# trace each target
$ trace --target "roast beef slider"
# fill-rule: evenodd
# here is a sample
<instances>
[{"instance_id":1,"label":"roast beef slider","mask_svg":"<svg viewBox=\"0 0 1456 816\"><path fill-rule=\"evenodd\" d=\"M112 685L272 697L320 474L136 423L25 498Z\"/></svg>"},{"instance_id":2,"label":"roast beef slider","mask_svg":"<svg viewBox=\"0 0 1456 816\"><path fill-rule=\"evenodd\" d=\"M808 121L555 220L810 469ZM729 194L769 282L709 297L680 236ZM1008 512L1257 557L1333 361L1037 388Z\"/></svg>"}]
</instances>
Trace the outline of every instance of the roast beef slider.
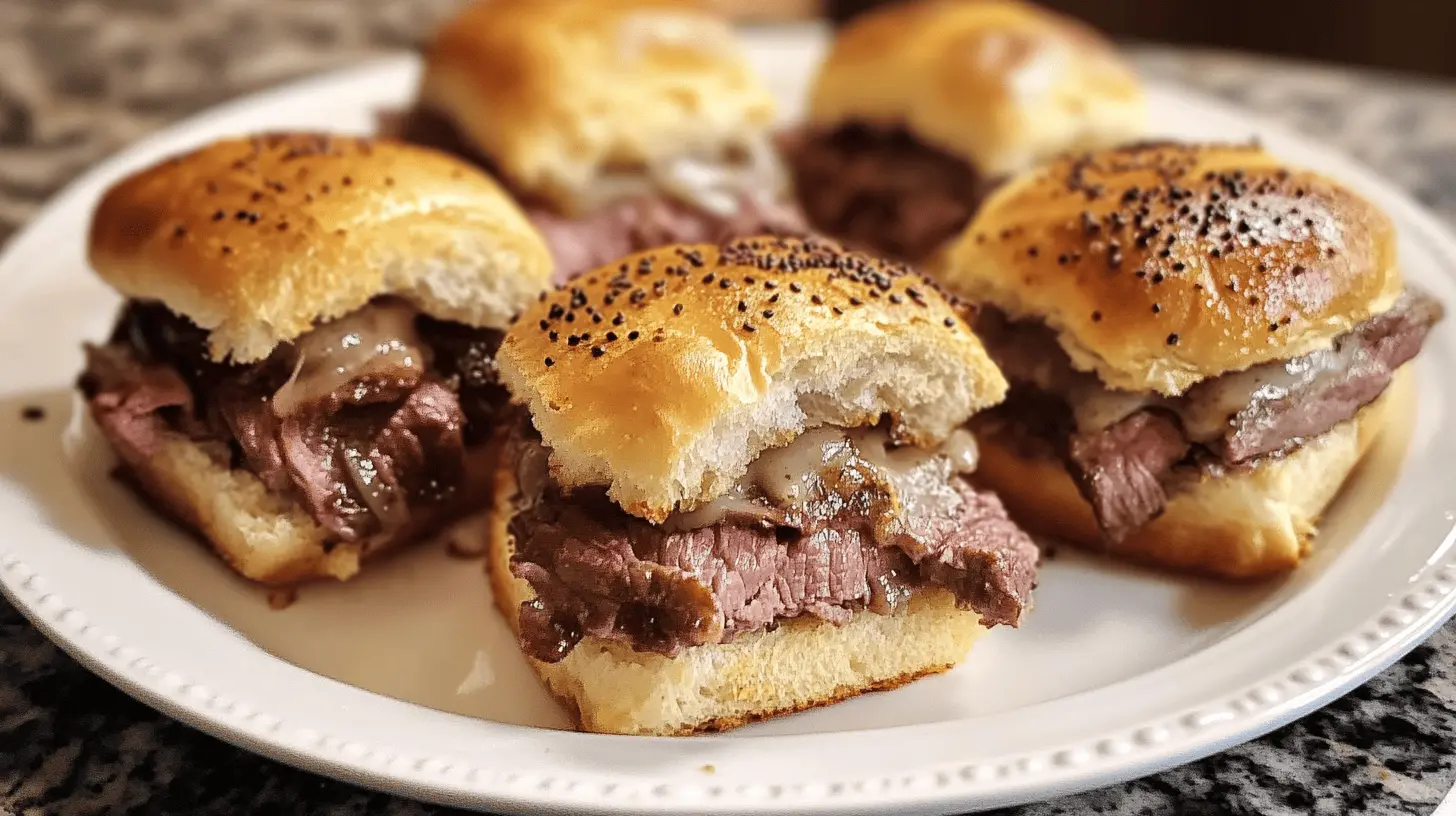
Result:
<instances>
[{"instance_id":1,"label":"roast beef slider","mask_svg":"<svg viewBox=\"0 0 1456 816\"><path fill-rule=\"evenodd\" d=\"M232 568L249 579L269 583L355 575L364 559L422 538L489 494L490 440L504 396L493 358L509 319L549 285L551 260L545 244L513 201L484 173L443 153L395 143L321 134L271 134L220 141L143 170L111 187L94 213L89 258L97 274L126 298L110 340L87 348L87 367L79 382L93 416L133 482L157 505L207 539Z\"/></svg>"},{"instance_id":2,"label":"roast beef slider","mask_svg":"<svg viewBox=\"0 0 1456 816\"><path fill-rule=\"evenodd\" d=\"M1001 400L1006 384L963 319L923 277L825 241L761 237L717 245L678 245L638 254L589 273L528 311L501 344L500 371L521 411L504 448L490 555L497 601L538 673L592 731L675 735L727 728L903 683L957 664L986 626L1019 624L1030 603L1038 550L993 495L968 483L978 457L966 420Z\"/></svg>"},{"instance_id":3,"label":"roast beef slider","mask_svg":"<svg viewBox=\"0 0 1456 816\"><path fill-rule=\"evenodd\" d=\"M1251 577L1286 571L1308 554L1318 519L1385 423L1392 387L1443 314L1442 304L1402 279L1393 224L1375 205L1328 177L1289 166L1254 145L1147 144L1074 155L1016 179L993 196L953 249L943 277L949 288L984 305L976 327L1013 386L1007 404L981 423L982 479L1001 493L1019 518L1038 529L1139 560L1217 575Z\"/></svg>"}]
</instances>

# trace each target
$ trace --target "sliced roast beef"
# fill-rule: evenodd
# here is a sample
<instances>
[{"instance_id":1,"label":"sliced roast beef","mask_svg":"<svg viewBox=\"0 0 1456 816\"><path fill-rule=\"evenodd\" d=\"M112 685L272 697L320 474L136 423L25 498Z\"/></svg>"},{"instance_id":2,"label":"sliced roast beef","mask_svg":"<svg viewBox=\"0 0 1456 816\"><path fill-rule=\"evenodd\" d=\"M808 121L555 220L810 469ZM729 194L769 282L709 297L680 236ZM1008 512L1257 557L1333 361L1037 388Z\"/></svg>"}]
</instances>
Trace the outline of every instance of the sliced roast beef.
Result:
<instances>
[{"instance_id":1,"label":"sliced roast beef","mask_svg":"<svg viewBox=\"0 0 1456 816\"><path fill-rule=\"evenodd\" d=\"M928 146L903 130L884 131L852 124L835 130L787 134L782 144L806 218L813 227L855 246L915 262L928 256L965 227L995 183L983 177L965 161Z\"/></svg>"},{"instance_id":2,"label":"sliced roast beef","mask_svg":"<svg viewBox=\"0 0 1456 816\"><path fill-rule=\"evenodd\" d=\"M173 367L143 363L125 350L108 346L86 348L87 367L79 385L89 401L98 424L125 461L144 461L154 455L163 433L169 427L163 413L170 413L173 420L180 425L190 417L193 399L187 384Z\"/></svg>"},{"instance_id":3,"label":"sliced roast beef","mask_svg":"<svg viewBox=\"0 0 1456 816\"><path fill-rule=\"evenodd\" d=\"M272 491L285 492L292 488L292 476L284 461L278 420L268 399L273 391L247 387L246 377L223 382L214 394L217 409L238 449L244 466L253 473Z\"/></svg>"},{"instance_id":4,"label":"sliced roast beef","mask_svg":"<svg viewBox=\"0 0 1456 816\"><path fill-rule=\"evenodd\" d=\"M272 491L290 494L325 528L342 541L357 541L426 528L443 517L463 485L469 427L472 442L485 440L502 397L492 358L501 334L419 318L396 303L382 302L321 327L255 365L214 363L206 353L206 333L157 304L129 303L109 344L88 349L88 366L81 383L101 428L126 461L144 462L163 432L178 432L220 450L224 462L230 447L235 466L247 468Z\"/></svg>"},{"instance_id":5,"label":"sliced roast beef","mask_svg":"<svg viewBox=\"0 0 1456 816\"><path fill-rule=\"evenodd\" d=\"M583 272L603 266L634 252L675 243L721 243L737 238L764 235L801 236L809 233L795 207L754 195L737 195L738 205L731 214L713 213L666 196L635 196L617 200L586 216L578 218L560 216L543 207L528 207L527 213L550 247L556 263L556 282L564 282Z\"/></svg>"},{"instance_id":6,"label":"sliced roast beef","mask_svg":"<svg viewBox=\"0 0 1456 816\"><path fill-rule=\"evenodd\" d=\"M1396 370L1417 355L1428 333L1445 313L1440 303L1424 292L1409 289L1387 310L1336 339L1332 347L1286 361L1272 362L1204 381L1177 398L1109 391L1092 374L1076 371L1050 329L1038 322L1012 322L993 309L983 309L976 326L990 354L1013 383L1013 402L1028 395L1062 401L1075 427L1040 430L1062 454L1107 537L1116 542L1161 513L1170 493L1198 480L1187 477L1190 472L1209 474L1226 468L1256 465L1265 457L1284 454L1352 417L1386 390ZM1001 410L1003 421L1015 416Z\"/></svg>"},{"instance_id":7,"label":"sliced roast beef","mask_svg":"<svg viewBox=\"0 0 1456 816\"><path fill-rule=\"evenodd\" d=\"M1248 406L1230 420L1228 432L1212 446L1222 460L1229 463L1241 463L1261 455L1281 451L1303 439L1317 436L1353 416L1387 389L1397 369L1417 355L1428 333L1443 314L1442 304L1423 292L1409 291L1388 311L1365 322L1338 340L1332 350L1315 353L1284 363L1284 382L1257 388ZM1193 389L1188 398L1199 400L1205 390L1218 386L1212 384Z\"/></svg>"},{"instance_id":8,"label":"sliced roast beef","mask_svg":"<svg viewBox=\"0 0 1456 816\"><path fill-rule=\"evenodd\" d=\"M550 247L555 263L555 282L560 283L638 251L676 243L721 243L737 238L765 235L802 236L810 232L796 205L753 192L735 196L738 204L732 212L718 213L685 203L665 194L624 196L582 217L564 217L538 199L514 189L513 194ZM458 155L481 167L506 186L511 186L494 161L474 147L449 118L425 108L417 108L386 124L404 140Z\"/></svg>"},{"instance_id":9,"label":"sliced roast beef","mask_svg":"<svg viewBox=\"0 0 1456 816\"><path fill-rule=\"evenodd\" d=\"M806 613L836 623L845 623L856 609L891 612L919 587L930 585L948 588L963 606L978 611L986 624L1016 624L1029 599L1038 553L1029 538L1009 519L997 498L974 490L958 477L937 486L935 496L903 497L893 524L884 524L882 492L857 480L822 482L848 494L809 500L812 510L774 514L781 523L764 523L760 514L734 512L703 515L704 526L651 525L622 511L599 491L578 491L568 496L551 486L522 432L514 443L523 498L509 526L517 546L512 572L530 583L538 597L521 608L521 643L529 655L546 662L560 660L586 635L629 643L635 649L672 655L685 647L727 641ZM927 482L911 479L898 484L931 491Z\"/></svg>"},{"instance_id":10,"label":"sliced roast beef","mask_svg":"<svg viewBox=\"0 0 1456 816\"><path fill-rule=\"evenodd\" d=\"M1091 505L1101 528L1110 539L1119 540L1162 513L1167 500L1163 481L1174 466L1184 458L1190 446L1175 418L1157 410L1142 410L1100 431L1072 435L1070 440L1068 463L1082 493Z\"/></svg>"}]
</instances>

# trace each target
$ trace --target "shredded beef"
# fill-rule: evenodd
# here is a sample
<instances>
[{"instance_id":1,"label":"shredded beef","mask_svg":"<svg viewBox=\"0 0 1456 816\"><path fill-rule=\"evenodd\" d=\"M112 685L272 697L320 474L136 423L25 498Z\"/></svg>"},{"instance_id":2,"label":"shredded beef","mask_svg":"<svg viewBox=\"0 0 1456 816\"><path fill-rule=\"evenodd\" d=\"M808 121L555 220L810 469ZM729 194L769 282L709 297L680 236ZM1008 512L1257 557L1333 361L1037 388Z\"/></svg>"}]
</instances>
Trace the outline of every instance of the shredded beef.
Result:
<instances>
[{"instance_id":1,"label":"shredded beef","mask_svg":"<svg viewBox=\"0 0 1456 816\"><path fill-rule=\"evenodd\" d=\"M585 636L623 641L635 649L673 655L684 647L728 641L804 614L843 624L856 609L888 613L919 587L938 586L950 590L962 606L978 611L987 625L1016 624L1029 600L1038 555L1034 544L1008 517L996 497L976 491L959 478L947 487L957 499L947 512L902 513L888 532L880 532L871 517L876 503L862 492L826 498L820 510L783 516L779 524L762 523L751 516L729 516L709 526L675 532L628 515L598 491L578 491L568 496L549 485L525 432L518 432L512 444L524 486L520 509L509 524L517 547L512 572L530 583L537 597L521 607L520 641L528 654L547 662L561 660ZM923 507L943 507L944 503L925 501Z\"/></svg>"},{"instance_id":2,"label":"shredded beef","mask_svg":"<svg viewBox=\"0 0 1456 816\"><path fill-rule=\"evenodd\" d=\"M467 445L481 444L488 439L500 413L509 402L509 394L501 380L495 357L503 335L498 332L476 329L460 324L421 316L418 326L422 339L433 351L433 370L457 396L466 420L464 436Z\"/></svg>"},{"instance_id":3,"label":"shredded beef","mask_svg":"<svg viewBox=\"0 0 1456 816\"><path fill-rule=\"evenodd\" d=\"M812 226L856 246L904 260L917 261L926 258L965 227L996 182L983 177L965 161L928 146L903 130L886 131L852 124L834 130L787 134L782 143L802 209Z\"/></svg>"},{"instance_id":4,"label":"shredded beef","mask_svg":"<svg viewBox=\"0 0 1456 816\"><path fill-rule=\"evenodd\" d=\"M350 541L423 530L442 518L459 496L468 444L485 439L504 396L492 359L501 334L420 318L418 328L435 364L428 373L417 365L370 371L280 418L271 398L294 369L286 348L253 366L216 363L207 355L205 332L156 303L128 303L108 345L88 348L88 366L80 382L100 426L126 462L141 463L151 456L162 433L180 432L253 473L271 490L291 495L338 540Z\"/></svg>"},{"instance_id":5,"label":"shredded beef","mask_svg":"<svg viewBox=\"0 0 1456 816\"><path fill-rule=\"evenodd\" d=\"M976 325L989 353L1014 384L1008 404L1025 405L1027 397L1061 403L1060 422L1032 430L1065 460L1108 540L1117 542L1162 513L1169 494L1197 482L1196 474L1215 476L1232 468L1255 466L1270 457L1283 455L1348 420L1386 391L1396 370L1417 355L1429 331L1443 316L1442 304L1424 292L1409 290L1387 311L1368 320L1336 339L1333 348L1204 381L1179 398L1148 398L1149 404L1102 428L1077 428L1071 417L1077 400L1101 386L1093 375L1075 370L1050 329L1039 323L1010 321L993 309L983 309ZM1220 389L1230 388L1234 377L1249 391L1246 405L1229 417L1224 432L1215 438L1191 438L1178 416L1226 403ZM1028 430L1027 420L1005 409L995 412L1002 422ZM1293 384L1264 387L1264 381Z\"/></svg>"}]
</instances>

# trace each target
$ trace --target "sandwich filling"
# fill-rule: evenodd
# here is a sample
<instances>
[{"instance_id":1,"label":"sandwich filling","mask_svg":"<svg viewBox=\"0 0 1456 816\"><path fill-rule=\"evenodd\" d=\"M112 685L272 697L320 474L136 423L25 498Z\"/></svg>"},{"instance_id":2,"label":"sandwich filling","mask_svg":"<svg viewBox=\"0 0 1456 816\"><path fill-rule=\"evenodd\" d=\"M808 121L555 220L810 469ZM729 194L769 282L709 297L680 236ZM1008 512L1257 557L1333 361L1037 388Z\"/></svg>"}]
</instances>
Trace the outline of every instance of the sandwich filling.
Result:
<instances>
[{"instance_id":1,"label":"sandwich filling","mask_svg":"<svg viewBox=\"0 0 1456 816\"><path fill-rule=\"evenodd\" d=\"M202 446L220 463L252 472L270 491L292 497L335 541L364 543L365 552L447 522L453 509L484 492L489 467L480 456L506 392L499 382L494 360L502 333L432 319L397 300L382 298L349 315L321 325L256 364L238 365L213 361L207 350L207 332L155 302L128 301L107 344L87 347L87 365L80 384L98 424L124 462L139 464L153 457L168 435L181 435Z\"/></svg>"},{"instance_id":2,"label":"sandwich filling","mask_svg":"<svg viewBox=\"0 0 1456 816\"><path fill-rule=\"evenodd\" d=\"M548 475L548 451L524 418L510 435L505 456L514 466L519 491L509 529L516 545L511 572L529 583L537 597L522 605L519 629L522 648L535 660L559 662L587 636L624 643L634 650L674 655L687 647L726 642L805 614L841 625L859 610L891 614L913 594L932 587L951 592L961 607L979 612L984 625L1017 625L1033 588L1039 551L993 495L973 489L962 477L974 469L977 455L973 438L962 429L936 450L897 447L883 428L849 429L826 427L808 431L788 445L765 452L724 496L653 525L620 509L600 487L565 491Z\"/></svg>"},{"instance_id":3,"label":"sandwich filling","mask_svg":"<svg viewBox=\"0 0 1456 816\"><path fill-rule=\"evenodd\" d=\"M1329 348L1284 361L1267 363L1202 381L1178 397L1110 390L1093 374L1075 370L1050 328L1038 321L1011 321L995 309L982 309L976 329L987 350L1012 383L1011 397L981 420L989 430L1020 440L1023 454L1062 457L1109 541L1120 541L1162 513L1170 496L1199 482L1283 456L1351 418L1386 391L1397 369L1417 355L1431 327L1443 317L1442 304L1423 292L1408 289L1391 308L1338 337Z\"/></svg>"},{"instance_id":4,"label":"sandwich filling","mask_svg":"<svg viewBox=\"0 0 1456 816\"><path fill-rule=\"evenodd\" d=\"M790 134L784 141L785 154L804 215L813 226L854 246L911 262L924 260L961 232L999 180L984 177L966 161L926 145L906 130L883 130L853 123L836 129Z\"/></svg>"},{"instance_id":5,"label":"sandwich filling","mask_svg":"<svg viewBox=\"0 0 1456 816\"><path fill-rule=\"evenodd\" d=\"M581 217L565 215L527 191L512 189L512 193L551 248L556 268L555 279L558 284L638 251L676 243L721 243L737 238L761 235L806 235L808 231L799 212L784 193L786 178L766 142L731 159L713 161L686 156L652 166L622 168L605 174L581 197ZM495 162L471 144L448 117L423 108L407 113L400 128L404 140L456 154L482 167L504 186L512 187Z\"/></svg>"}]
</instances>

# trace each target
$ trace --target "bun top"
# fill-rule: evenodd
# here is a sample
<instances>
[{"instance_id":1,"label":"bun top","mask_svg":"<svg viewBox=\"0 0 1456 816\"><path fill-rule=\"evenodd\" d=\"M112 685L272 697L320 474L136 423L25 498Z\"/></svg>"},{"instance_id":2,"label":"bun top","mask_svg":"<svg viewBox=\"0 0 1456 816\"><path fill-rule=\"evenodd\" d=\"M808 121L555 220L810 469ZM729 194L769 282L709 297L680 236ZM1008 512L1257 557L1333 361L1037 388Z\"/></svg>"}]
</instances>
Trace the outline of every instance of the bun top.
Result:
<instances>
[{"instance_id":1,"label":"bun top","mask_svg":"<svg viewBox=\"0 0 1456 816\"><path fill-rule=\"evenodd\" d=\"M887 128L904 128L929 145L965 159L986 176L995 177L1020 171L1063 151L1112 145L1139 137L1146 117L1138 76L1121 60L1113 45L1084 24L1033 5L1012 0L923 0L891 5L854 19L838 35L810 93L810 124L827 128L855 122Z\"/></svg>"},{"instance_id":2,"label":"bun top","mask_svg":"<svg viewBox=\"0 0 1456 816\"><path fill-rule=\"evenodd\" d=\"M89 238L90 262L100 277L127 297L159 301L209 331L212 356L240 363L255 362L323 321L339 317L382 295L397 295L436 317L481 327L500 328L550 282L551 260L547 247L512 200L488 176L442 153L385 141L318 134L276 134L220 141L138 172L109 188L94 213Z\"/></svg>"},{"instance_id":3,"label":"bun top","mask_svg":"<svg viewBox=\"0 0 1456 816\"><path fill-rule=\"evenodd\" d=\"M607 485L609 495L627 511L653 521L721 495L764 449L785 444L813 426L866 426L887 415L898 438L919 444L937 443L976 411L1001 401L1007 384L963 319L929 281L898 266L816 239L756 238L719 246L679 245L640 253L586 275L533 306L506 336L497 360L515 401L529 405L535 426L552 452L552 474L562 486Z\"/></svg>"},{"instance_id":4,"label":"bun top","mask_svg":"<svg viewBox=\"0 0 1456 816\"><path fill-rule=\"evenodd\" d=\"M687 155L715 159L754 150L766 141L774 116L773 97L745 60L730 24L681 0L481 0L444 25L429 48L420 93L420 104L448 117L481 152L490 157L513 186L569 211L585 189L604 173Z\"/></svg>"},{"instance_id":5,"label":"bun top","mask_svg":"<svg viewBox=\"0 0 1456 816\"><path fill-rule=\"evenodd\" d=\"M1052 328L1078 369L1093 371L1111 388L1176 395L1203 379L1328 347L1334 338L1390 305L1402 289L1392 223L1374 205L1324 176L1283 166L1273 156L1254 146L1149 144L1068 157L1012 181L992 196L949 253L941 278L948 288L975 301L993 304L1013 317L1041 320Z\"/></svg>"}]
</instances>

